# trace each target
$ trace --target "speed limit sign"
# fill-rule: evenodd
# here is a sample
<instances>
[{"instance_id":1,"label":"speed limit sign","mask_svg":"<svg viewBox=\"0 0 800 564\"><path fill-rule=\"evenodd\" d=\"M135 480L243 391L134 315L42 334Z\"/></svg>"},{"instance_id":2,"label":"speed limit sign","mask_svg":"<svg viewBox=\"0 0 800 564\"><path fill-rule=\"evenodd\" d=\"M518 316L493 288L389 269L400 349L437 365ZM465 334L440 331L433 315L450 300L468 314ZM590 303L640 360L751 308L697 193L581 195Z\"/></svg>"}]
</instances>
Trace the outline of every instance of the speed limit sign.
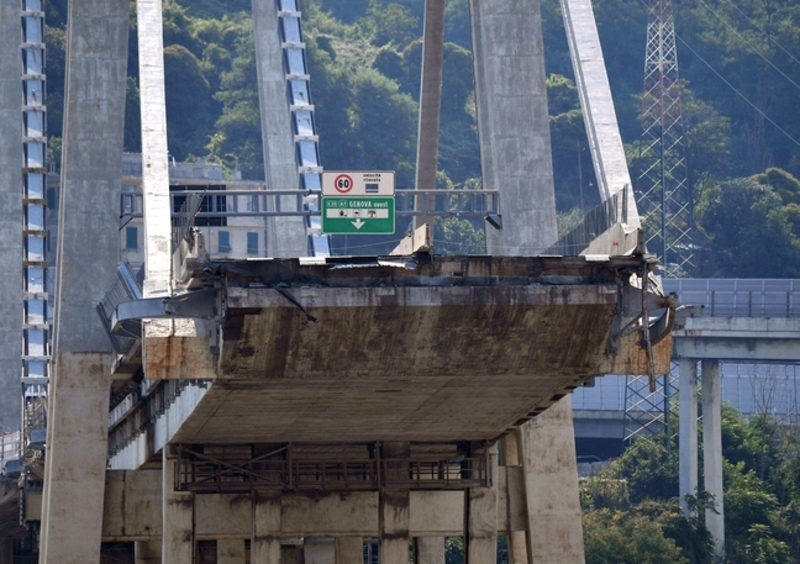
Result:
<instances>
[{"instance_id":1,"label":"speed limit sign","mask_svg":"<svg viewBox=\"0 0 800 564\"><path fill-rule=\"evenodd\" d=\"M352 177L347 174L339 174L334 181L334 187L336 191L342 194L346 194L352 190L354 184Z\"/></svg>"},{"instance_id":2,"label":"speed limit sign","mask_svg":"<svg viewBox=\"0 0 800 564\"><path fill-rule=\"evenodd\" d=\"M349 197L374 196L381 196L385 197L394 196L395 192L395 173L391 171L324 171L322 175L322 183L321 190L323 196Z\"/></svg>"}]
</instances>

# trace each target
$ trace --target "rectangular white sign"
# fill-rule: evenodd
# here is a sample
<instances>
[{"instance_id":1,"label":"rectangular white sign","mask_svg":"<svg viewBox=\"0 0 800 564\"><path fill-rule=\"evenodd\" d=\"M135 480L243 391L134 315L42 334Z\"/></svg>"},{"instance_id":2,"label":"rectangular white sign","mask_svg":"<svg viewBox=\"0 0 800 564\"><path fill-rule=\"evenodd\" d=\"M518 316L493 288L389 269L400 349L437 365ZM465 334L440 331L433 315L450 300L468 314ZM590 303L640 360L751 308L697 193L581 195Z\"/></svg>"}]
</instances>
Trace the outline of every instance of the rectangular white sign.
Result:
<instances>
[{"instance_id":1,"label":"rectangular white sign","mask_svg":"<svg viewBox=\"0 0 800 564\"><path fill-rule=\"evenodd\" d=\"M360 196L395 196L395 171L327 171L322 173L322 196L337 196L341 197Z\"/></svg>"}]
</instances>

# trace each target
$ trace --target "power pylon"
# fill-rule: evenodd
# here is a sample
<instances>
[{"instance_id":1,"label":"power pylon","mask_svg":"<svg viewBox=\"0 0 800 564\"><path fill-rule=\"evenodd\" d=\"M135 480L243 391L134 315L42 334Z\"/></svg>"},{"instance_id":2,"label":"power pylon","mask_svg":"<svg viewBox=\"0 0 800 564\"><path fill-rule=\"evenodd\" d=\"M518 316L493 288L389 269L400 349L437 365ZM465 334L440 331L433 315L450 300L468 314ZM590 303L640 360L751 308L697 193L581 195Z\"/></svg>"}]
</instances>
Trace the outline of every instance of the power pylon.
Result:
<instances>
[{"instance_id":1,"label":"power pylon","mask_svg":"<svg viewBox=\"0 0 800 564\"><path fill-rule=\"evenodd\" d=\"M693 271L693 255L692 234L693 228L691 191L687 183L683 136L683 116L673 13L671 0L648 0L648 22L641 121L643 128L643 141L642 160L645 164L638 179L639 204L644 216L648 249L658 255L668 276L685 276Z\"/></svg>"},{"instance_id":2,"label":"power pylon","mask_svg":"<svg viewBox=\"0 0 800 564\"><path fill-rule=\"evenodd\" d=\"M673 13L671 0L648 0L648 22L641 119L643 128L643 140L641 158L644 165L638 178L637 198L643 221L648 250L658 255L665 275L678 278L693 273L693 222L691 189L687 183L683 139L683 116ZM655 390L651 389L648 377L628 376L626 390L625 441L629 443L640 436L646 436L663 429L670 433L671 398L677 386L670 373L658 379Z\"/></svg>"}]
</instances>

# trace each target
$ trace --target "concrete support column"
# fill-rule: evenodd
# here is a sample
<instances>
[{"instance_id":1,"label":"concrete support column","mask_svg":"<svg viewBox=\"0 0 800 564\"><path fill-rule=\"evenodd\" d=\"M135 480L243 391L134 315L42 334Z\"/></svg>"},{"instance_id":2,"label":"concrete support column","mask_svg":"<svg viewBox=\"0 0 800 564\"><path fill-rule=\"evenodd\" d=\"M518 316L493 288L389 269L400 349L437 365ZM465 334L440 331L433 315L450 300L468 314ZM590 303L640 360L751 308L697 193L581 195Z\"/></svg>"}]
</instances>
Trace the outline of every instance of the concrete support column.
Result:
<instances>
[{"instance_id":1,"label":"concrete support column","mask_svg":"<svg viewBox=\"0 0 800 564\"><path fill-rule=\"evenodd\" d=\"M22 166L23 162L21 77L22 73L21 55L22 33L20 2L0 2L0 169L3 173L0 177L0 262L4 266L0 271L0 316L4 323L0 324L0 433L19 430L21 425L20 409L21 399L21 353L23 338L23 203Z\"/></svg>"},{"instance_id":2,"label":"concrete support column","mask_svg":"<svg viewBox=\"0 0 800 564\"><path fill-rule=\"evenodd\" d=\"M385 489L380 492L379 511L379 564L408 564L409 556L409 490Z\"/></svg>"},{"instance_id":3,"label":"concrete support column","mask_svg":"<svg viewBox=\"0 0 800 564\"><path fill-rule=\"evenodd\" d=\"M129 11L128 3L119 1L74 0L69 3L63 151L58 246L54 352L49 395L47 438L39 563L70 564L100 561L107 446L111 353L111 344L94 310L112 279L119 260L118 214L120 198Z\"/></svg>"},{"instance_id":4,"label":"concrete support column","mask_svg":"<svg viewBox=\"0 0 800 564\"><path fill-rule=\"evenodd\" d=\"M527 540L529 558L536 564L584 564L584 553L573 422L571 396L567 395L543 413L521 427L520 434L520 446L525 485L528 520Z\"/></svg>"},{"instance_id":5,"label":"concrete support column","mask_svg":"<svg viewBox=\"0 0 800 564\"><path fill-rule=\"evenodd\" d=\"M706 509L705 516L706 526L715 542L717 556L721 558L724 554L724 500L722 466L721 422L721 388L719 364L719 360L702 360L702 367L703 427L704 471L704 489L713 496L716 512Z\"/></svg>"},{"instance_id":6,"label":"concrete support column","mask_svg":"<svg viewBox=\"0 0 800 564\"><path fill-rule=\"evenodd\" d=\"M697 417L697 361L693 359L680 359L679 370L679 474L680 505L683 515L692 516L694 512L690 507L686 496L697 496L698 466L698 440Z\"/></svg>"},{"instance_id":7,"label":"concrete support column","mask_svg":"<svg viewBox=\"0 0 800 564\"><path fill-rule=\"evenodd\" d=\"M445 0L426 0L424 24L418 131L415 188L420 189L432 189L436 187L436 177L438 161L438 149L442 80ZM414 217L414 229L426 223L433 227L433 214ZM432 196L426 199L426 209L432 210L436 199ZM417 200L417 210L421 208L420 196Z\"/></svg>"},{"instance_id":8,"label":"concrete support column","mask_svg":"<svg viewBox=\"0 0 800 564\"><path fill-rule=\"evenodd\" d=\"M525 531L510 531L508 534L508 544L509 564L528 564L527 551L526 535ZM521 437L519 429L516 432L508 434L503 440L502 446L503 450L503 460L505 466L521 466L520 449L520 441ZM507 485L506 497L510 500L510 496L516 494Z\"/></svg>"},{"instance_id":9,"label":"concrete support column","mask_svg":"<svg viewBox=\"0 0 800 564\"><path fill-rule=\"evenodd\" d=\"M465 564L496 564L497 556L497 492L495 482L491 487L471 488L465 492L465 525L464 560ZM489 467L496 481L497 471L497 453L496 448L492 446L490 454L490 462Z\"/></svg>"},{"instance_id":10,"label":"concrete support column","mask_svg":"<svg viewBox=\"0 0 800 564\"><path fill-rule=\"evenodd\" d=\"M445 564L445 549L443 537L417 537L414 539L415 547L415 564Z\"/></svg>"},{"instance_id":11,"label":"concrete support column","mask_svg":"<svg viewBox=\"0 0 800 564\"><path fill-rule=\"evenodd\" d=\"M161 543L157 541L139 541L135 543L135 560L136 564L161 564Z\"/></svg>"},{"instance_id":12,"label":"concrete support column","mask_svg":"<svg viewBox=\"0 0 800 564\"><path fill-rule=\"evenodd\" d=\"M281 545L280 541L281 523L281 492L254 492L253 497L253 533L251 543L251 564L281 564Z\"/></svg>"},{"instance_id":13,"label":"concrete support column","mask_svg":"<svg viewBox=\"0 0 800 564\"><path fill-rule=\"evenodd\" d=\"M335 564L336 560L336 548L334 538L312 538L306 537L304 541L304 564Z\"/></svg>"},{"instance_id":14,"label":"concrete support column","mask_svg":"<svg viewBox=\"0 0 800 564\"><path fill-rule=\"evenodd\" d=\"M335 540L335 560L336 564L363 564L364 555L363 544L363 537L337 537Z\"/></svg>"},{"instance_id":15,"label":"concrete support column","mask_svg":"<svg viewBox=\"0 0 800 564\"><path fill-rule=\"evenodd\" d=\"M162 562L172 564L192 564L195 546L194 531L194 494L175 490L176 459L172 454L170 445L166 445L163 450L162 493L163 491L162 510Z\"/></svg>"},{"instance_id":16,"label":"concrete support column","mask_svg":"<svg viewBox=\"0 0 800 564\"><path fill-rule=\"evenodd\" d=\"M252 0L252 14L254 26L256 59L265 177L267 190L298 189L299 177L292 126L288 104L283 56L277 11L277 1ZM270 257L298 257L308 255L308 244L303 217L273 217L268 220L267 252ZM281 210L297 210L296 197L281 197Z\"/></svg>"},{"instance_id":17,"label":"concrete support column","mask_svg":"<svg viewBox=\"0 0 800 564\"><path fill-rule=\"evenodd\" d=\"M557 241L556 217L540 9L540 0L517 2L498 2L494 0L470 0L477 115L481 157L483 188L499 190L503 228L499 229L486 225L487 253L493 255L536 256Z\"/></svg>"},{"instance_id":18,"label":"concrete support column","mask_svg":"<svg viewBox=\"0 0 800 564\"><path fill-rule=\"evenodd\" d=\"M245 542L241 539L217 539L217 564L245 564L246 560Z\"/></svg>"}]
</instances>

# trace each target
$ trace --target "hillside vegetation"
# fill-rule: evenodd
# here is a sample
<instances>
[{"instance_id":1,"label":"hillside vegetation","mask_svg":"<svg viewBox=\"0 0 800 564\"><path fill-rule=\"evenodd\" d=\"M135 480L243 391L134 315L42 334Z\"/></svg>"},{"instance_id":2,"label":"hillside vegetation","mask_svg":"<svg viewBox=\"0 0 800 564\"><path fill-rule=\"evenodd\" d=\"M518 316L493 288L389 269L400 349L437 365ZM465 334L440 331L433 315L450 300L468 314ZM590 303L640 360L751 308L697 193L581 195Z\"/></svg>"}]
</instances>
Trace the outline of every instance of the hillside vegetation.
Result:
<instances>
[{"instance_id":1,"label":"hillside vegetation","mask_svg":"<svg viewBox=\"0 0 800 564\"><path fill-rule=\"evenodd\" d=\"M800 145L800 114L795 108L800 89L800 31L800 7L793 0L683 0L674 4L683 90L687 178L692 189L697 238L694 245L707 256L691 274L701 276L799 277L800 271ZM301 5L322 164L330 169L394 169L400 187L412 187L416 143L423 0L302 0ZM251 21L248 0L164 0L164 38L170 154L178 160L205 158L241 170L247 179L263 176ZM558 211L573 218L599 201L557 0L541 0ZM477 186L480 173L471 62L468 0L448 0L438 187ZM647 16L643 0L602 0L595 9L621 128L634 178L641 171L643 146L639 121ZM48 126L55 150L60 146L63 95L66 0L47 0ZM131 35L125 149L140 150L136 39Z\"/></svg>"}]
</instances>

